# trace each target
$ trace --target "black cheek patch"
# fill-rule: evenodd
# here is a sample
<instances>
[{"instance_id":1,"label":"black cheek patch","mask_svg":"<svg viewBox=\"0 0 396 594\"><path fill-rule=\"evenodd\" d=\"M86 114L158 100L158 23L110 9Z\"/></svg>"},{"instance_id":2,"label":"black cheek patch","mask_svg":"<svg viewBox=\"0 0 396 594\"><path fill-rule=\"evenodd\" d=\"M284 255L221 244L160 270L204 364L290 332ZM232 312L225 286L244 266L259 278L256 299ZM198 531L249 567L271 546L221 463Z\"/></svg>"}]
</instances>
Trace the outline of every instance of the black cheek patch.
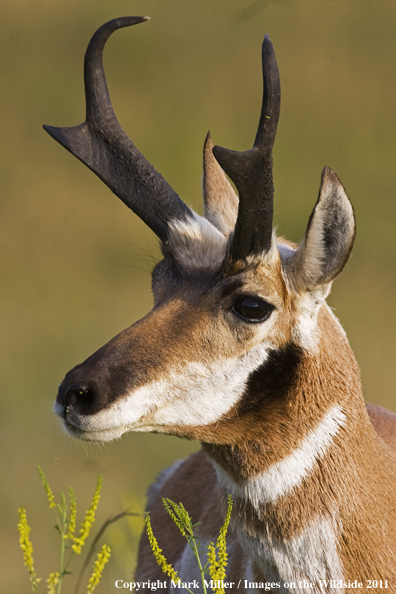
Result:
<instances>
[{"instance_id":1,"label":"black cheek patch","mask_svg":"<svg viewBox=\"0 0 396 594\"><path fill-rule=\"evenodd\" d=\"M290 392L296 380L298 367L304 356L303 350L297 345L293 343L291 343L278 350L274 350L270 352L267 359L260 367L250 374L244 394L238 407L238 413L240 416L256 410L265 403L278 402L284 399Z\"/></svg>"}]
</instances>

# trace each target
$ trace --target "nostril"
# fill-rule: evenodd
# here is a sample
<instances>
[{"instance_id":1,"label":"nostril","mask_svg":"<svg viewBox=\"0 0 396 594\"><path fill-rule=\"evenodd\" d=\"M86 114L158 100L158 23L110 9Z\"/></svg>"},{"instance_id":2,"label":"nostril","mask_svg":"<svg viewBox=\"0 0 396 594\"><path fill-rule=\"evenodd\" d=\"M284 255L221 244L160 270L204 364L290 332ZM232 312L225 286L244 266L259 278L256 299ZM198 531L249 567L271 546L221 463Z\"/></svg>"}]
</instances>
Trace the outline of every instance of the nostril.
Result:
<instances>
[{"instance_id":1,"label":"nostril","mask_svg":"<svg viewBox=\"0 0 396 594\"><path fill-rule=\"evenodd\" d=\"M67 407L77 405L82 405L86 406L92 404L94 400L94 394L92 390L86 386L75 385L71 385L65 390L64 405Z\"/></svg>"}]
</instances>

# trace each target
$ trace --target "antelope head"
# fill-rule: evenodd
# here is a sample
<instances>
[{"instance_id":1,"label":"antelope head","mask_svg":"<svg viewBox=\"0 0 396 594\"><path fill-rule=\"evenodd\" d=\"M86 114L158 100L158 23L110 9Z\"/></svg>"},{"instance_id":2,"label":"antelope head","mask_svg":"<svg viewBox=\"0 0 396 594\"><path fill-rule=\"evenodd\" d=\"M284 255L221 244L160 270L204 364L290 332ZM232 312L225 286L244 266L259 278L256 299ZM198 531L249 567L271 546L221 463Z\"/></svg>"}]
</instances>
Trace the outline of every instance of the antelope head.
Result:
<instances>
[{"instance_id":1,"label":"antelope head","mask_svg":"<svg viewBox=\"0 0 396 594\"><path fill-rule=\"evenodd\" d=\"M320 356L323 333L331 327L343 341L343 334L324 302L332 282L347 262L353 244L355 229L353 210L343 187L334 172L327 168L323 170L318 200L310 218L304 239L298 246L277 238L272 230L273 196L272 152L280 110L280 81L274 50L267 35L262 45L263 96L261 114L253 149L237 152L213 145L209 134L204 146L204 188L205 216L201 217L184 204L163 178L145 159L119 125L110 102L102 62L103 47L110 34L117 29L146 21L145 17L126 17L113 20L101 27L90 41L85 58L86 122L74 128L45 127L46 131L97 174L113 192L151 228L160 240L163 257L153 271L154 308L142 319L118 335L66 375L59 389L55 409L70 434L86 440L109 441L129 431L150 431L172 434L214 444L235 443L248 431L259 432L269 440L291 405L290 387L295 371L304 357ZM235 183L238 196L229 182L227 176Z\"/></svg>"}]
</instances>

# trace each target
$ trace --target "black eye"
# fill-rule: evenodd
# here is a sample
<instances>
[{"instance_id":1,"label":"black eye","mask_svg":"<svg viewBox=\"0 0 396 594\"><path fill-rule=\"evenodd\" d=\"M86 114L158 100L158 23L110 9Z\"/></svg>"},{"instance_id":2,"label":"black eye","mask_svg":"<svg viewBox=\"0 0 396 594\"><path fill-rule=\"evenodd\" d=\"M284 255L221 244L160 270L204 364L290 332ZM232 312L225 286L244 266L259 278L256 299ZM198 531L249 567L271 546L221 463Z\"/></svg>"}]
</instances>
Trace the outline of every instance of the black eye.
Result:
<instances>
[{"instance_id":1,"label":"black eye","mask_svg":"<svg viewBox=\"0 0 396 594\"><path fill-rule=\"evenodd\" d=\"M235 303L232 309L241 318L248 322L257 323L265 321L270 315L274 309L274 306L263 299L255 296L244 296Z\"/></svg>"}]
</instances>

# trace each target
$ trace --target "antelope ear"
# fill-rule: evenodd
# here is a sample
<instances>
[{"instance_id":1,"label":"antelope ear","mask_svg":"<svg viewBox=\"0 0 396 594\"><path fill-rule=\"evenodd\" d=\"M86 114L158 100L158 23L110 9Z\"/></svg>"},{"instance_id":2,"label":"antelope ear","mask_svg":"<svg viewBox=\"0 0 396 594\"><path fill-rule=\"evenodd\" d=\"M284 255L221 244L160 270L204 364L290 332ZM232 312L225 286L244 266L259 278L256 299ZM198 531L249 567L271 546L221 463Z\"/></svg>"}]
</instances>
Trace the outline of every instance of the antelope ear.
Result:
<instances>
[{"instance_id":1,"label":"antelope ear","mask_svg":"<svg viewBox=\"0 0 396 594\"><path fill-rule=\"evenodd\" d=\"M237 218L239 201L238 197L222 169L215 158L212 151L213 145L210 134L208 132L204 146L204 170L203 185L204 195L205 217L208 220L219 230L225 235L229 235L234 230Z\"/></svg>"},{"instance_id":2,"label":"antelope ear","mask_svg":"<svg viewBox=\"0 0 396 594\"><path fill-rule=\"evenodd\" d=\"M309 290L331 283L343 269L350 255L355 237L355 219L353 209L346 192L336 174L330 168L325 167L322 173L321 185L318 200L310 217L305 237L295 255L292 267L293 271L294 281L298 289Z\"/></svg>"}]
</instances>

